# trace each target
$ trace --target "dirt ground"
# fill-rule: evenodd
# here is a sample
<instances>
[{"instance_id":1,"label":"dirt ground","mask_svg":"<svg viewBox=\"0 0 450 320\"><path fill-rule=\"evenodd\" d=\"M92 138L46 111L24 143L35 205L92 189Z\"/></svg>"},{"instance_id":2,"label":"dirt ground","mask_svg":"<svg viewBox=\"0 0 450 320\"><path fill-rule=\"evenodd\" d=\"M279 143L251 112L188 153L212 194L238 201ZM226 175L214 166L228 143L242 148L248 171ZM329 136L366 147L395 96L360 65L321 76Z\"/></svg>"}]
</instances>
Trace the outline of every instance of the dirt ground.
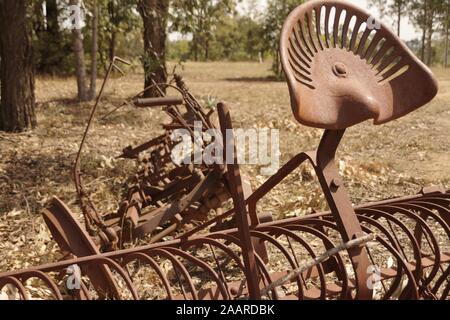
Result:
<instances>
[{"instance_id":1,"label":"dirt ground","mask_svg":"<svg viewBox=\"0 0 450 320\"><path fill-rule=\"evenodd\" d=\"M51 261L58 259L58 249L52 241L40 215L42 209L53 195L57 195L79 214L75 199L75 191L71 176L71 169L92 103L80 104L75 101L76 86L75 79L39 78L36 83L38 126L34 131L18 134L0 133L0 272ZM450 189L450 71L436 69L440 85L439 94L430 104L403 118L381 126L374 126L369 122L348 129L338 154L340 170L355 204L418 192L422 186L441 185ZM270 81L270 63L222 63L186 63L178 72L183 75L191 91L206 104L212 105L221 100L230 105L235 128L275 128L280 130L281 165L299 152L316 148L321 135L321 130L303 127L294 121L290 108L286 83ZM145 141L161 131L159 124L167 120L160 110L136 110L124 107L105 120L99 118L124 100L142 90L143 74L135 74L113 79L108 85L105 99L101 105L84 153L82 165L94 201L103 212L107 213L116 209L126 179L133 170L133 163L114 159L125 146ZM303 167L290 176L261 203L260 209L271 212L278 217L299 216L326 207L310 167ZM254 189L268 178L259 174L259 167L243 166L243 170L251 179Z\"/></svg>"}]
</instances>

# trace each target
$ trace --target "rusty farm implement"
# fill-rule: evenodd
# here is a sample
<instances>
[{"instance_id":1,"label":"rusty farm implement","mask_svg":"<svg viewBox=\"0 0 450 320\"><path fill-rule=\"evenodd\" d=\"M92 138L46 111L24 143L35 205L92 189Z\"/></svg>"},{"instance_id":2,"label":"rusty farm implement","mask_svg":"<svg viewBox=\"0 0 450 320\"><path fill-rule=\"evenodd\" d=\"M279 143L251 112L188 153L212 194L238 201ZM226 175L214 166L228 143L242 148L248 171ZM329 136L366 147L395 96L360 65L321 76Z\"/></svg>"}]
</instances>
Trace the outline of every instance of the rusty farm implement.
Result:
<instances>
[{"instance_id":1,"label":"rusty farm implement","mask_svg":"<svg viewBox=\"0 0 450 320\"><path fill-rule=\"evenodd\" d=\"M295 9L286 20L281 35L281 60L287 80L294 116L300 124L325 129L317 150L297 154L251 194L243 182L236 156L230 111L223 103L217 107L222 137L220 141L227 164L187 166L168 169L171 141L166 134L141 146L126 148L122 156L135 159L143 150L150 150L150 156L144 159L144 170L138 173L137 184L115 214L105 216L98 213L83 190L78 166L75 172L80 203L90 226L83 228L63 203L55 198L44 214L45 220L60 248L71 255L68 259L50 264L0 274L0 289L6 285L16 289L16 298L30 299L25 283L29 278L38 278L48 290L45 298L68 299L399 299L448 299L450 290L450 191L427 187L416 195L353 206L335 164L335 154L347 128L371 119L378 125L400 118L431 101L437 93L437 83L433 75L385 25L373 28L370 14L344 1L313 0ZM257 209L258 202L305 161L313 165L330 211L274 221L262 218ZM211 128L211 113L206 114L182 83L177 83L182 99L163 97L149 99L138 96L133 102L139 106L164 105L173 120L166 128L180 127L189 130L195 118L206 128ZM124 249L121 243L150 234L147 245ZM203 213L202 221L185 230L175 232L191 215ZM230 210L223 210L223 205L230 196L234 205ZM71 281L77 273L78 286L67 286L68 273ZM205 210L215 209L215 215L205 215L201 207L209 202ZM184 114L174 107L182 104L188 109ZM161 241L169 233L173 239Z\"/></svg>"}]
</instances>

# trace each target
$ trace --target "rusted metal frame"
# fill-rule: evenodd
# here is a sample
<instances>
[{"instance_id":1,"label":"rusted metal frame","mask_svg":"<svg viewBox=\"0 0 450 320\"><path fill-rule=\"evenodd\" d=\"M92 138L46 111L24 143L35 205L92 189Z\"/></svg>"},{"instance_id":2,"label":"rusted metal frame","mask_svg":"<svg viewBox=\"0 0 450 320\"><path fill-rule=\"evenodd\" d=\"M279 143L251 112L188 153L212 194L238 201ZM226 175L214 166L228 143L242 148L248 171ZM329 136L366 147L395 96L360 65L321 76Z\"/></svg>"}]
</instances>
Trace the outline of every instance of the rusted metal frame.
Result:
<instances>
[{"instance_id":1,"label":"rusted metal frame","mask_svg":"<svg viewBox=\"0 0 450 320\"><path fill-rule=\"evenodd\" d=\"M169 204L164 207L159 208L147 214L143 214L140 218L139 225L135 228L133 237L143 237L149 232L153 231L160 224L173 218L178 213L180 213L189 207L194 202L201 198L204 193L217 183L221 176L221 173L216 170L214 170L209 173L207 177L194 188L191 192L181 199Z\"/></svg>"},{"instance_id":2,"label":"rusted metal frame","mask_svg":"<svg viewBox=\"0 0 450 320\"><path fill-rule=\"evenodd\" d=\"M145 194L151 196L152 204L156 204L157 201L167 198L177 193L186 193L181 190L192 190L197 184L202 183L200 182L206 178L201 171L197 171L189 176L180 177L175 179L165 186L163 190L155 194L152 194L146 190L150 190L150 188L145 186L143 188Z\"/></svg>"},{"instance_id":3,"label":"rusted metal frame","mask_svg":"<svg viewBox=\"0 0 450 320\"><path fill-rule=\"evenodd\" d=\"M51 202L51 206L43 212L43 217L54 238L62 251L78 257L95 255L100 253L92 240L84 231L81 226L72 214L69 208L57 198L53 198ZM100 292L104 291L110 296L118 297L118 288L112 281L112 276L111 272L107 266L100 266L100 268L91 268L88 265L84 271L92 280L93 284ZM102 233L105 242L111 241L107 234ZM101 243L101 237L98 242ZM110 230L108 227L106 230Z\"/></svg>"},{"instance_id":4,"label":"rusted metal frame","mask_svg":"<svg viewBox=\"0 0 450 320\"><path fill-rule=\"evenodd\" d=\"M214 128L214 126L211 122L208 116L208 115L203 112L203 109L197 99L191 94L186 85L182 77L175 73L174 78L177 86L182 92L187 105L192 111L195 114L205 123L207 128L209 129Z\"/></svg>"},{"instance_id":5,"label":"rusted metal frame","mask_svg":"<svg viewBox=\"0 0 450 320\"><path fill-rule=\"evenodd\" d=\"M127 146L129 147L124 148L122 154L117 157L118 158L125 158L132 159L136 158L139 154L148 149L153 148L157 146L162 145L170 141L170 137L165 132L164 134L153 139L140 145L133 148L132 146Z\"/></svg>"},{"instance_id":6,"label":"rusted metal frame","mask_svg":"<svg viewBox=\"0 0 450 320\"><path fill-rule=\"evenodd\" d=\"M351 202L340 177L339 173L334 161L336 150L344 134L345 130L334 131L326 130L325 131L317 151L316 161L314 167L329 207L336 221L344 241L347 242L361 236L362 230ZM370 264L366 248L364 247L348 249L355 271L357 283L357 299L372 299L372 289L368 288L367 283L369 276L367 271Z\"/></svg>"},{"instance_id":7,"label":"rusted metal frame","mask_svg":"<svg viewBox=\"0 0 450 320\"><path fill-rule=\"evenodd\" d=\"M236 220L241 241L242 254L245 267L249 270L250 274L248 281L250 298L258 300L261 298L259 286L259 273L256 266L255 249L251 238L249 226L248 215L242 188L242 181L239 168L237 161L236 149L233 134L224 134L225 128L231 128L232 124L231 117L227 108L224 104L220 103L218 105L218 111L220 126L222 130L224 151L224 159L226 159L227 165L227 176L233 200L234 206L236 209ZM231 156L233 156L233 162L229 161Z\"/></svg>"}]
</instances>

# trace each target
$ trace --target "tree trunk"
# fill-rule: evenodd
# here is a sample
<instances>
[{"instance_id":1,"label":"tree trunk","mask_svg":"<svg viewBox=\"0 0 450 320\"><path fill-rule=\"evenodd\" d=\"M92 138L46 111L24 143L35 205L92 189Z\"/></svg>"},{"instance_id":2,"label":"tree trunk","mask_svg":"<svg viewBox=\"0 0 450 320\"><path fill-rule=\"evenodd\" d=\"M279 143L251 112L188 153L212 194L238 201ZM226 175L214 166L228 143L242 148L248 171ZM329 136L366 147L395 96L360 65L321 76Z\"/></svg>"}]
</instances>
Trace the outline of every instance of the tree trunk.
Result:
<instances>
[{"instance_id":1,"label":"tree trunk","mask_svg":"<svg viewBox=\"0 0 450 320\"><path fill-rule=\"evenodd\" d=\"M205 42L205 46L204 51L205 49L205 56L204 54L205 61L208 61L209 59L209 49L210 43L209 45L209 40L206 40Z\"/></svg>"},{"instance_id":2,"label":"tree trunk","mask_svg":"<svg viewBox=\"0 0 450 320\"><path fill-rule=\"evenodd\" d=\"M194 54L194 61L197 62L198 60L198 42L197 37L194 33L192 41L192 50Z\"/></svg>"},{"instance_id":3,"label":"tree trunk","mask_svg":"<svg viewBox=\"0 0 450 320\"><path fill-rule=\"evenodd\" d=\"M144 27L144 48L145 54L143 58L143 62L145 75L145 87L152 85L152 80L158 83L164 83L167 81L166 60L167 17L168 19L169 0L139 0L139 11L143 19ZM146 92L145 96L158 96L158 91L154 89Z\"/></svg>"},{"instance_id":4,"label":"tree trunk","mask_svg":"<svg viewBox=\"0 0 450 320\"><path fill-rule=\"evenodd\" d=\"M427 20L428 25L427 38L427 65L430 66L431 66L433 57L432 42L433 29L434 17L433 18L434 10L431 8L429 8L429 17Z\"/></svg>"},{"instance_id":5,"label":"tree trunk","mask_svg":"<svg viewBox=\"0 0 450 320\"><path fill-rule=\"evenodd\" d=\"M428 13L427 6L428 8L427 0L425 0L423 10L423 20L421 26L422 30L421 49L421 58L422 62L426 63L426 54L425 56L426 50L426 43L427 27Z\"/></svg>"},{"instance_id":6,"label":"tree trunk","mask_svg":"<svg viewBox=\"0 0 450 320\"><path fill-rule=\"evenodd\" d=\"M32 128L36 126L35 105L34 82L33 57L31 43L31 38L27 21L26 13L28 1L24 0L0 0L0 49L1 65L0 69L1 89L0 129L6 131L23 131Z\"/></svg>"},{"instance_id":7,"label":"tree trunk","mask_svg":"<svg viewBox=\"0 0 450 320\"><path fill-rule=\"evenodd\" d=\"M397 34L399 38L401 34L401 24L402 6L403 5L402 1L397 1Z\"/></svg>"},{"instance_id":8,"label":"tree trunk","mask_svg":"<svg viewBox=\"0 0 450 320\"><path fill-rule=\"evenodd\" d=\"M114 24L115 18L115 6L114 1L109 1L108 4L108 10L111 27L111 28L110 32L111 36L109 40L109 59L112 60L116 55L116 50L117 34L116 29Z\"/></svg>"},{"instance_id":9,"label":"tree trunk","mask_svg":"<svg viewBox=\"0 0 450 320\"><path fill-rule=\"evenodd\" d=\"M86 69L84 55L84 50L82 30L77 28L74 26L72 30L72 39L73 51L75 56L76 68L76 73L78 92L78 99L81 101L88 101L88 92L86 84ZM79 0L70 0L70 5L79 6Z\"/></svg>"},{"instance_id":10,"label":"tree trunk","mask_svg":"<svg viewBox=\"0 0 450 320\"><path fill-rule=\"evenodd\" d=\"M444 67L446 68L448 67L448 63L449 45L449 32L450 14L450 0L448 0L447 3L446 15L445 30L445 48Z\"/></svg>"},{"instance_id":11,"label":"tree trunk","mask_svg":"<svg viewBox=\"0 0 450 320\"><path fill-rule=\"evenodd\" d=\"M117 33L114 31L112 31L109 45L109 59L112 60L116 55L116 51Z\"/></svg>"},{"instance_id":12,"label":"tree trunk","mask_svg":"<svg viewBox=\"0 0 450 320\"><path fill-rule=\"evenodd\" d=\"M97 67L98 67L97 59L98 47L98 9L97 2L98 1L94 0L93 5L93 10L92 33L92 38L91 61L91 72L90 89L89 96L90 100L94 99L96 94Z\"/></svg>"}]
</instances>

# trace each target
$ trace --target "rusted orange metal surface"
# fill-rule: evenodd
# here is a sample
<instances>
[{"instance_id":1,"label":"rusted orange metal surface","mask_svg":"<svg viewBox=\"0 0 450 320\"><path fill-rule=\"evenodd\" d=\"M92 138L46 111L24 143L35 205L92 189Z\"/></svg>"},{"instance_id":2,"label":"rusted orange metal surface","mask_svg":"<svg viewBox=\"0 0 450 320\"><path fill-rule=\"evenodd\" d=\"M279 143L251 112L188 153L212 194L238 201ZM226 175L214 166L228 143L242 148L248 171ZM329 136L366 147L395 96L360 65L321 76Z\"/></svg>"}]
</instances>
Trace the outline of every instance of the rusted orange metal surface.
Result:
<instances>
[{"instance_id":1,"label":"rusted orange metal surface","mask_svg":"<svg viewBox=\"0 0 450 320\"><path fill-rule=\"evenodd\" d=\"M48 290L46 298L69 299L307 299L450 299L450 192L436 188L426 188L416 195L353 206L335 163L335 154L347 128L369 119L380 124L399 118L429 102L437 94L437 82L432 74L385 25L371 29L370 14L346 2L314 0L298 7L287 18L281 36L281 59L288 83L294 116L301 124L326 129L317 150L297 154L256 190L249 195L244 194L244 184L236 159L230 164L170 173L163 171L171 181L194 181L191 188L178 198L165 200L167 206L155 210L148 216L141 211L155 195L145 188L132 190L128 201L117 215L104 220L100 235L91 235L79 224L65 205L55 199L44 215L47 224L62 250L71 254L73 258L56 263L0 274L0 288L8 285L16 290L16 297L24 299L31 298L25 284L28 278L38 278ZM274 221L263 221L256 207L259 201L305 161L313 165L330 211ZM165 221L171 221L176 226L165 229L164 235L175 232L177 224L173 218L183 221L182 213L205 194L218 180L233 200L233 208L226 212L217 209L216 215L169 240L129 249L113 245L134 236L118 228L125 220L138 237L150 234ZM291 281L262 295L263 289L300 266L305 260L318 257L341 243L360 238L367 234L374 234L374 240L333 255L293 277ZM224 133L232 127L231 115L226 105L217 105L224 153L235 148L234 136ZM156 157L145 160L152 165L137 180L151 185L160 180L157 162L164 158L157 147ZM123 157L134 158L141 152L155 146L171 147L165 135L141 146L124 150ZM159 105L172 106L180 102L177 97L146 99L137 96L138 107ZM175 126L190 128L189 118L174 112ZM193 107L205 127L212 126L210 116ZM194 97L178 83L185 103L195 105ZM73 285L74 266L79 267L78 286L68 285L68 273ZM227 229L220 228L230 219L234 226Z\"/></svg>"}]
</instances>

